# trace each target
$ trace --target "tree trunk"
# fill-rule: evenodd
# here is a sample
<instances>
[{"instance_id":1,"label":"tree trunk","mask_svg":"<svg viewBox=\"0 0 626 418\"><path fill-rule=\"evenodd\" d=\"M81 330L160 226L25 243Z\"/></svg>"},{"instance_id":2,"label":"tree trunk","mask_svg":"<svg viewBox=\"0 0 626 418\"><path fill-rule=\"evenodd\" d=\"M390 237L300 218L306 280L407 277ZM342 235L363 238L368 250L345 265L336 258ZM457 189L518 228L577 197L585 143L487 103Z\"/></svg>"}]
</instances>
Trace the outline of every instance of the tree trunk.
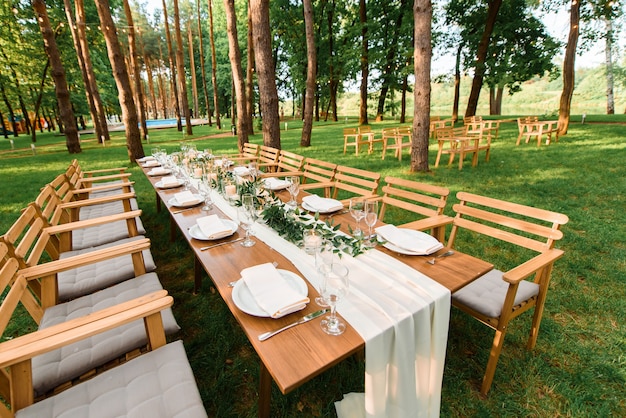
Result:
<instances>
[{"instance_id":1,"label":"tree trunk","mask_svg":"<svg viewBox=\"0 0 626 418\"><path fill-rule=\"evenodd\" d=\"M47 60L41 76L39 89L36 95L36 100L34 108L34 111L37 123L38 123L40 128L40 132L43 132L43 127L39 115L39 110L41 105L48 69L50 65L50 60ZM35 129L33 129L32 141L35 142Z\"/></svg>"},{"instance_id":2,"label":"tree trunk","mask_svg":"<svg viewBox=\"0 0 626 418\"><path fill-rule=\"evenodd\" d=\"M14 137L18 137L17 128L17 124L13 108L6 94L5 88L0 77L0 93L9 113L9 119Z\"/></svg>"},{"instance_id":3,"label":"tree trunk","mask_svg":"<svg viewBox=\"0 0 626 418\"><path fill-rule=\"evenodd\" d=\"M411 164L410 171L415 172L425 172L429 170L428 159L428 154L430 119L430 97L431 91L430 76L432 52L431 39L432 4L430 0L414 0L413 12L414 16L414 70L415 76L414 99L414 112L412 130L411 157Z\"/></svg>"},{"instance_id":4,"label":"tree trunk","mask_svg":"<svg viewBox=\"0 0 626 418\"><path fill-rule=\"evenodd\" d=\"M402 88L401 95L401 106L400 123L402 124L406 122L406 95L408 88L408 77L406 74L403 78Z\"/></svg>"},{"instance_id":5,"label":"tree trunk","mask_svg":"<svg viewBox=\"0 0 626 418\"><path fill-rule=\"evenodd\" d=\"M575 58L579 33L580 13L581 1L572 1L570 11L570 27L563 66L563 89L560 100L558 126L558 135L562 136L567 134L570 117L571 101L573 96L575 80Z\"/></svg>"},{"instance_id":6,"label":"tree trunk","mask_svg":"<svg viewBox=\"0 0 626 418\"><path fill-rule=\"evenodd\" d=\"M46 52L49 58L52 70L52 74L55 84L56 97L59 105L61 116L66 126L65 137L66 135L66 146L70 154L80 153L81 150L78 133L75 123L73 121L74 115L72 111L70 96L64 68L62 64L60 53L49 20L44 0L32 0L32 3L43 38Z\"/></svg>"},{"instance_id":7,"label":"tree trunk","mask_svg":"<svg viewBox=\"0 0 626 418\"><path fill-rule=\"evenodd\" d=\"M146 55L144 46L143 37L139 31L139 40L141 52L146 69L146 73L147 77L149 94L150 98L150 104L152 112L151 118L158 119L158 114L157 101L154 85L154 79L150 57Z\"/></svg>"},{"instance_id":8,"label":"tree trunk","mask_svg":"<svg viewBox=\"0 0 626 418\"><path fill-rule=\"evenodd\" d=\"M157 70L157 76L160 99L163 113L163 118L166 119L168 118L167 94L164 79L163 81L163 76L161 72L161 65L166 65L164 59L163 61L161 43L159 39L159 62L156 68Z\"/></svg>"},{"instance_id":9,"label":"tree trunk","mask_svg":"<svg viewBox=\"0 0 626 418\"><path fill-rule=\"evenodd\" d=\"M180 23L180 17L178 0L173 0L174 10L174 15L175 33L177 49L176 50L176 59L177 75L180 98L180 106L185 117L186 135L193 135L192 129L191 114L188 99L185 73L182 38Z\"/></svg>"},{"instance_id":10,"label":"tree trunk","mask_svg":"<svg viewBox=\"0 0 626 418\"><path fill-rule=\"evenodd\" d=\"M129 76L119 42L117 35L117 30L110 12L111 8L108 0L95 0L102 30L107 46L108 54L111 64L118 91L120 105L122 112L122 118L125 125L125 130L128 152L130 161L134 163L136 159L141 158L145 156L141 140L138 122L137 110L133 99L133 95Z\"/></svg>"},{"instance_id":11,"label":"tree trunk","mask_svg":"<svg viewBox=\"0 0 626 418\"><path fill-rule=\"evenodd\" d=\"M497 107L496 98L496 91L495 87L491 86L489 86L489 114L491 115L495 115L497 114L496 105Z\"/></svg>"},{"instance_id":12,"label":"tree trunk","mask_svg":"<svg viewBox=\"0 0 626 418\"><path fill-rule=\"evenodd\" d=\"M189 24L187 25L188 43L189 59L191 70L192 93L193 103L193 113L192 117L198 117L198 108L199 110L197 83L197 79L195 63L195 53L193 43L192 33L191 26L191 22L186 22Z\"/></svg>"},{"instance_id":13,"label":"tree trunk","mask_svg":"<svg viewBox=\"0 0 626 418\"><path fill-rule=\"evenodd\" d=\"M139 56L136 45L134 24L132 14L128 0L123 0L125 15L127 20L128 28L127 35L128 33L129 56L131 65L131 69L134 76L135 93L137 97L139 121L141 128L142 139L147 140L148 136L148 132L146 120L146 112L144 102L144 98L143 87L141 79L141 73L138 60L138 56Z\"/></svg>"},{"instance_id":14,"label":"tree trunk","mask_svg":"<svg viewBox=\"0 0 626 418\"><path fill-rule=\"evenodd\" d=\"M611 18L605 18L606 35L605 40L605 56L606 76L607 114L611 115L615 113L614 96L614 86L613 67L612 60L613 38L613 30Z\"/></svg>"},{"instance_id":15,"label":"tree trunk","mask_svg":"<svg viewBox=\"0 0 626 418\"><path fill-rule=\"evenodd\" d=\"M216 121L217 128L221 130L221 121L219 104L218 99L217 73L216 52L214 37L213 11L212 4L212 0L208 0L210 23L210 39L211 49L212 71L212 81L213 91L214 105Z\"/></svg>"},{"instance_id":16,"label":"tree trunk","mask_svg":"<svg viewBox=\"0 0 626 418\"><path fill-rule=\"evenodd\" d=\"M459 45L457 49L455 64L454 87L454 94L452 114L452 119L455 124L458 120L459 112L460 92L461 72L460 68L461 62L462 45Z\"/></svg>"},{"instance_id":17,"label":"tree trunk","mask_svg":"<svg viewBox=\"0 0 626 418\"><path fill-rule=\"evenodd\" d=\"M476 114L476 110L486 68L485 65L489 46L489 42L502 1L503 0L491 0L488 5L487 17L483 34L478 46L474 70L474 77L472 81L472 85L465 114L466 117L473 116Z\"/></svg>"},{"instance_id":18,"label":"tree trunk","mask_svg":"<svg viewBox=\"0 0 626 418\"><path fill-rule=\"evenodd\" d=\"M177 71L175 61L176 61L170 33L167 11L165 0L162 0L163 12L166 40L168 51L168 56L171 79L171 87L174 98L175 106L175 113L177 120L177 125L178 131L182 131L182 119L181 104L179 100L178 83Z\"/></svg>"},{"instance_id":19,"label":"tree trunk","mask_svg":"<svg viewBox=\"0 0 626 418\"><path fill-rule=\"evenodd\" d=\"M496 111L495 115L501 115L502 113L502 105L504 86L500 84L497 88L496 97Z\"/></svg>"},{"instance_id":20,"label":"tree trunk","mask_svg":"<svg viewBox=\"0 0 626 418\"><path fill-rule=\"evenodd\" d=\"M359 0L359 15L361 27L362 44L360 64L361 74L360 97L359 122L360 125L364 125L368 124L367 105L367 94L368 92L367 87L369 71L368 50L368 34L367 23L366 0Z\"/></svg>"},{"instance_id":21,"label":"tree trunk","mask_svg":"<svg viewBox=\"0 0 626 418\"><path fill-rule=\"evenodd\" d=\"M204 53L203 40L203 35L201 22L200 15L200 0L196 0L197 23L199 46L199 51L201 66L201 74L204 97L206 112L206 117L207 117L209 126L212 126L211 110L211 106L209 100L208 89L206 77L205 57Z\"/></svg>"},{"instance_id":22,"label":"tree trunk","mask_svg":"<svg viewBox=\"0 0 626 418\"><path fill-rule=\"evenodd\" d=\"M262 117L262 121L263 141L265 145L280 149L281 147L280 132L280 123L278 105L278 97L276 85L276 76L271 44L271 33L269 19L269 0L251 0L253 36L253 39L258 86L259 86L260 105Z\"/></svg>"},{"instance_id":23,"label":"tree trunk","mask_svg":"<svg viewBox=\"0 0 626 418\"><path fill-rule=\"evenodd\" d=\"M254 106L254 47L252 29L252 18L250 4L248 0L248 7L247 20L248 24L247 33L247 58L246 81L246 97L247 101L246 106L246 110L248 125L248 135L254 135L254 122L253 124Z\"/></svg>"},{"instance_id":24,"label":"tree trunk","mask_svg":"<svg viewBox=\"0 0 626 418\"><path fill-rule=\"evenodd\" d=\"M314 27L314 18L311 0L303 0L305 34L306 38L307 62L306 93L305 100L306 98L303 127L302 129L300 145L306 147L311 146L311 136L313 120L313 108L316 80L316 74L317 58L315 42Z\"/></svg>"},{"instance_id":25,"label":"tree trunk","mask_svg":"<svg viewBox=\"0 0 626 418\"><path fill-rule=\"evenodd\" d=\"M330 99L329 107L333 115L332 120L336 122L338 121L337 110L337 93L339 82L336 78L334 64L334 20L335 4L334 0L331 4L331 9L327 14L328 37L329 53L328 52L329 60L329 101ZM327 115L328 117L328 110Z\"/></svg>"},{"instance_id":26,"label":"tree trunk","mask_svg":"<svg viewBox=\"0 0 626 418\"><path fill-rule=\"evenodd\" d=\"M241 61L241 52L238 42L238 34L236 22L236 16L234 0L224 0L229 46L229 56L233 78L233 85L236 97L237 129L238 145L240 152L243 151L244 144L248 142L248 123L247 104L244 79Z\"/></svg>"}]
</instances>

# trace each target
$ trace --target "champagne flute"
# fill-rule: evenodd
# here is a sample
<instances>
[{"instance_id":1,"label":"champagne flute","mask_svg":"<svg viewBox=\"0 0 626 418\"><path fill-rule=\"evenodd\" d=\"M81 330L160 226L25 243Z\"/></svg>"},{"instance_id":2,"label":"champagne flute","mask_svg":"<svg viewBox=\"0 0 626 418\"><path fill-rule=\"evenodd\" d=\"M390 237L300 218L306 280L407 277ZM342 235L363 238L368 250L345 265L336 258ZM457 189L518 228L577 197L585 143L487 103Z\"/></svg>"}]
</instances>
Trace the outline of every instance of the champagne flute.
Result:
<instances>
[{"instance_id":1,"label":"champagne flute","mask_svg":"<svg viewBox=\"0 0 626 418\"><path fill-rule=\"evenodd\" d=\"M360 228L360 221L364 218L365 214L363 207L363 203L362 199L358 198L351 198L349 205L349 209L351 216L355 219L356 223L356 227L353 233L356 238L362 236L362 231Z\"/></svg>"},{"instance_id":2,"label":"champagne flute","mask_svg":"<svg viewBox=\"0 0 626 418\"><path fill-rule=\"evenodd\" d=\"M320 295L315 298L315 303L321 307L329 307L323 296L326 282L324 275L326 270L330 268L334 262L333 253L333 248L331 242L327 240L323 240L322 244L316 249L315 256L315 265L319 278L317 289Z\"/></svg>"},{"instance_id":3,"label":"champagne flute","mask_svg":"<svg viewBox=\"0 0 626 418\"><path fill-rule=\"evenodd\" d=\"M296 198L299 193L300 180L299 176L289 176L285 178L289 182L288 191L290 194L290 201L286 204L294 208L298 206Z\"/></svg>"},{"instance_id":4,"label":"champagne flute","mask_svg":"<svg viewBox=\"0 0 626 418\"><path fill-rule=\"evenodd\" d=\"M204 199L204 205L201 209L201 210L206 211L210 211L212 208L212 202L210 196L211 187L210 186L210 181L207 180L205 175L205 177L199 184L199 190Z\"/></svg>"},{"instance_id":5,"label":"champagne flute","mask_svg":"<svg viewBox=\"0 0 626 418\"><path fill-rule=\"evenodd\" d=\"M365 222L368 227L368 246L373 247L376 245L374 238L373 240L372 228L376 223L378 219L378 200L370 200L365 202L364 210L365 214Z\"/></svg>"},{"instance_id":6,"label":"champagne flute","mask_svg":"<svg viewBox=\"0 0 626 418\"><path fill-rule=\"evenodd\" d=\"M252 228L254 221L254 217L255 213L253 196L250 194L243 194L242 197L242 205L238 209L238 217L240 225L244 229L245 233L245 238L240 244L245 247L250 247L255 246L256 242L250 238Z\"/></svg>"},{"instance_id":7,"label":"champagne flute","mask_svg":"<svg viewBox=\"0 0 626 418\"><path fill-rule=\"evenodd\" d=\"M320 325L323 331L331 335L340 335L345 331L346 325L339 320L336 315L336 307L339 302L344 299L348 292L349 287L348 274L349 272L347 267L339 263L333 263L323 267L325 284L322 296L330 308L330 316L321 321Z\"/></svg>"}]
</instances>

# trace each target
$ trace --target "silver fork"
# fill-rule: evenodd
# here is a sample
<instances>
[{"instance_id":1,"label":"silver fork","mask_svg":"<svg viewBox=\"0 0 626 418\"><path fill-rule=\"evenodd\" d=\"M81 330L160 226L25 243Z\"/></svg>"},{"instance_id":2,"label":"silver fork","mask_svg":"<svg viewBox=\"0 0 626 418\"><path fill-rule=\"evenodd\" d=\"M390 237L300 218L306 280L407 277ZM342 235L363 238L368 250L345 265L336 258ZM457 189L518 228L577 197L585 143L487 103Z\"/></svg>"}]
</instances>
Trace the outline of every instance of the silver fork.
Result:
<instances>
[{"instance_id":1,"label":"silver fork","mask_svg":"<svg viewBox=\"0 0 626 418\"><path fill-rule=\"evenodd\" d=\"M454 250L450 250L446 252L430 259L426 261L428 263L432 265L434 265L436 261L436 259L450 256L454 254Z\"/></svg>"}]
</instances>

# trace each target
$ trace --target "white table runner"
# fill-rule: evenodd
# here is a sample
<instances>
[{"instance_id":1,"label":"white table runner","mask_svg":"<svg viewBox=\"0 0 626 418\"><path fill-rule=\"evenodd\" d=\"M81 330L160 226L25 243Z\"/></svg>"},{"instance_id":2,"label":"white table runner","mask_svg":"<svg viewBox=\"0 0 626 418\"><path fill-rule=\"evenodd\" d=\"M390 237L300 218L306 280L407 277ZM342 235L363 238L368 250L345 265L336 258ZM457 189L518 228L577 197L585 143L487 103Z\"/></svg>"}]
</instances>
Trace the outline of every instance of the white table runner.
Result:
<instances>
[{"instance_id":1,"label":"white table runner","mask_svg":"<svg viewBox=\"0 0 626 418\"><path fill-rule=\"evenodd\" d=\"M371 250L355 258L344 254L341 261L350 269L350 290L347 298L338 305L338 311L366 342L365 395L349 394L335 405L340 418L353 417L436 417L439 413L450 309L450 291L414 269L386 254L376 250ZM273 229L261 224L255 224L254 230L257 237L291 261L316 289L320 278L316 272L314 257L305 253L295 245L282 238ZM231 206L215 192L212 197L217 207L229 217L236 219L236 208Z\"/></svg>"}]
</instances>

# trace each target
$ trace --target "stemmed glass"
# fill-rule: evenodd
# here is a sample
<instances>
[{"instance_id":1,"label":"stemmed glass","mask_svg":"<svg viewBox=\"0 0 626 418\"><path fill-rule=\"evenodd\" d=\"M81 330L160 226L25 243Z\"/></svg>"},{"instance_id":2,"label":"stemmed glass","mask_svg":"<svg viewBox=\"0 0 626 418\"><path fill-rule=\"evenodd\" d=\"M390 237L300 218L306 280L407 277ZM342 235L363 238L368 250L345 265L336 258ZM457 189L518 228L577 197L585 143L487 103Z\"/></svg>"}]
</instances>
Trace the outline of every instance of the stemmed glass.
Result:
<instances>
[{"instance_id":1,"label":"stemmed glass","mask_svg":"<svg viewBox=\"0 0 626 418\"><path fill-rule=\"evenodd\" d=\"M326 283L325 276L325 271L329 270L334 261L332 245L330 241L324 240L321 245L317 247L315 254L315 267L320 277L317 288L320 296L316 297L315 300L316 304L322 307L329 307L323 296Z\"/></svg>"},{"instance_id":2,"label":"stemmed glass","mask_svg":"<svg viewBox=\"0 0 626 418\"><path fill-rule=\"evenodd\" d=\"M370 200L366 201L364 205L365 221L368 227L368 246L373 247L376 245L373 238L372 229L376 223L378 219L378 200Z\"/></svg>"},{"instance_id":3,"label":"stemmed glass","mask_svg":"<svg viewBox=\"0 0 626 418\"><path fill-rule=\"evenodd\" d=\"M254 198L252 194L243 194L241 200L242 205L238 210L238 218L241 226L245 232L245 238L240 244L245 247L250 247L255 246L256 242L250 238L254 221L256 216L256 211L254 205Z\"/></svg>"},{"instance_id":4,"label":"stemmed glass","mask_svg":"<svg viewBox=\"0 0 626 418\"><path fill-rule=\"evenodd\" d=\"M299 176L289 176L285 178L289 184L287 189L290 195L290 200L286 204L294 208L298 206L296 199L299 193L300 180Z\"/></svg>"},{"instance_id":5,"label":"stemmed glass","mask_svg":"<svg viewBox=\"0 0 626 418\"><path fill-rule=\"evenodd\" d=\"M319 323L323 331L331 335L340 335L345 331L346 325L340 322L336 315L336 306L347 294L349 287L348 274L349 272L347 267L339 263L333 263L329 265L324 265L322 269L324 273L325 285L322 295L330 308L330 315Z\"/></svg>"},{"instance_id":6,"label":"stemmed glass","mask_svg":"<svg viewBox=\"0 0 626 418\"><path fill-rule=\"evenodd\" d=\"M360 228L360 222L365 216L362 199L352 198L354 199L350 199L349 209L351 216L355 219L356 223L356 227L353 232L354 236L359 237L362 235L362 231Z\"/></svg>"},{"instance_id":7,"label":"stemmed glass","mask_svg":"<svg viewBox=\"0 0 626 418\"><path fill-rule=\"evenodd\" d=\"M199 190L204 199L204 205L201 209L204 211L210 211L212 208L212 202L210 197L211 189L210 180L205 175L204 178L198 185Z\"/></svg>"}]
</instances>

